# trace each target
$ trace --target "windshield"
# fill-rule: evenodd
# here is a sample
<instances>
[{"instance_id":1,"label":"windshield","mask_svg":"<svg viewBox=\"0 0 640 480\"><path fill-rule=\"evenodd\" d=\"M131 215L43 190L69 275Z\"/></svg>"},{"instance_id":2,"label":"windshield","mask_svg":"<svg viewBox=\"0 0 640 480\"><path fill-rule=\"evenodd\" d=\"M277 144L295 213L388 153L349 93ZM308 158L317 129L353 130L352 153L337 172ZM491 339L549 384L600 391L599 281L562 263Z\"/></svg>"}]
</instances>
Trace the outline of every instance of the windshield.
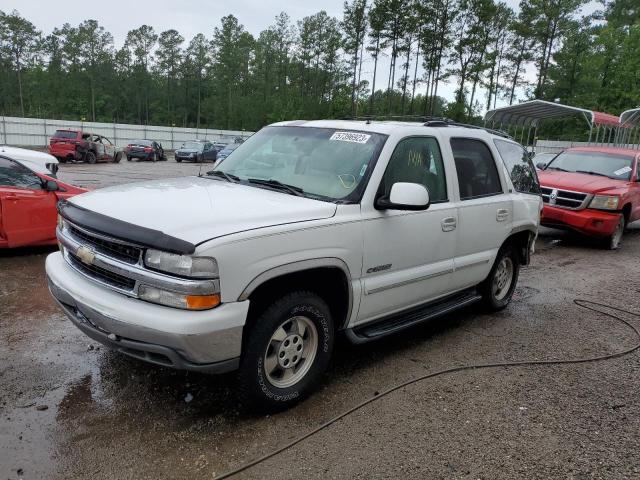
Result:
<instances>
[{"instance_id":1,"label":"windshield","mask_svg":"<svg viewBox=\"0 0 640 480\"><path fill-rule=\"evenodd\" d=\"M148 140L133 140L135 141L131 142L132 145L151 146L152 144L152 142Z\"/></svg>"},{"instance_id":2,"label":"windshield","mask_svg":"<svg viewBox=\"0 0 640 480\"><path fill-rule=\"evenodd\" d=\"M547 167L548 169L572 172L586 173L594 175L599 175L621 180L629 180L631 175L633 158L634 157L630 156L598 152L574 151L565 151L552 160Z\"/></svg>"},{"instance_id":3,"label":"windshield","mask_svg":"<svg viewBox=\"0 0 640 480\"><path fill-rule=\"evenodd\" d=\"M214 170L239 178L240 181L263 180L280 183L301 190L302 195L332 201L354 201L358 199L375 162L386 139L386 135L322 128L284 126L286 127L265 127L242 144Z\"/></svg>"},{"instance_id":4,"label":"windshield","mask_svg":"<svg viewBox=\"0 0 640 480\"><path fill-rule=\"evenodd\" d=\"M74 139L77 137L77 131L72 131L58 130L54 133L53 137L57 138Z\"/></svg>"},{"instance_id":5,"label":"windshield","mask_svg":"<svg viewBox=\"0 0 640 480\"><path fill-rule=\"evenodd\" d=\"M181 148L186 149L198 150L199 151L203 149L203 144L199 142L186 142L182 144Z\"/></svg>"}]
</instances>

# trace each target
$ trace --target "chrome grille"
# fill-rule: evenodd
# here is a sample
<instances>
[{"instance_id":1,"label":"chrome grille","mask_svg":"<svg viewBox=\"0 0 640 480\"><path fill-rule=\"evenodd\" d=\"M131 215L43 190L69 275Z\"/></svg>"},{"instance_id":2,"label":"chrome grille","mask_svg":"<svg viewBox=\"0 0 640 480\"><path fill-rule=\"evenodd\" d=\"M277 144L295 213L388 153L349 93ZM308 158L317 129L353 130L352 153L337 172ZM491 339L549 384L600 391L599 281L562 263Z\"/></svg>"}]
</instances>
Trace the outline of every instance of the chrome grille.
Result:
<instances>
[{"instance_id":1,"label":"chrome grille","mask_svg":"<svg viewBox=\"0 0 640 480\"><path fill-rule=\"evenodd\" d=\"M560 189L544 186L540 187L542 197L544 203L558 207L576 210L581 209L586 207L592 195L586 193Z\"/></svg>"},{"instance_id":2,"label":"chrome grille","mask_svg":"<svg viewBox=\"0 0 640 480\"><path fill-rule=\"evenodd\" d=\"M95 279L103 283L121 290L133 291L135 287L135 280L115 273L94 265L88 265L82 262L77 256L70 252L68 254L69 263L78 270L86 275Z\"/></svg>"},{"instance_id":3,"label":"chrome grille","mask_svg":"<svg viewBox=\"0 0 640 480\"><path fill-rule=\"evenodd\" d=\"M64 257L71 267L83 275L98 283L131 297L137 297L140 284L187 295L206 295L220 292L220 279L186 279L147 269L143 261L144 247L94 232L64 219L61 228L57 228L57 236Z\"/></svg>"},{"instance_id":4,"label":"chrome grille","mask_svg":"<svg viewBox=\"0 0 640 480\"><path fill-rule=\"evenodd\" d=\"M82 230L75 226L69 226L70 234L83 244L91 246L95 250L108 256L134 265L140 261L142 251L140 248L108 239L106 237L98 236L87 231Z\"/></svg>"}]
</instances>

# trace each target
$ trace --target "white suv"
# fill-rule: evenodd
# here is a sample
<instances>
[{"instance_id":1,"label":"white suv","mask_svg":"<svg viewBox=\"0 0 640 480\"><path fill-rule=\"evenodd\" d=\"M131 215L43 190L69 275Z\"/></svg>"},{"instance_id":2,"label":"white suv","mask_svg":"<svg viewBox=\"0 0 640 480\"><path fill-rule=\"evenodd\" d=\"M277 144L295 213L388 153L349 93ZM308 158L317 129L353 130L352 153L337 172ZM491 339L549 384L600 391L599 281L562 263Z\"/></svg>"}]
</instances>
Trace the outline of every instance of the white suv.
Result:
<instances>
[{"instance_id":1,"label":"white suv","mask_svg":"<svg viewBox=\"0 0 640 480\"><path fill-rule=\"evenodd\" d=\"M59 205L58 239L62 250L47 257L46 268L51 292L75 325L92 338L126 354L158 365L215 373L238 370L240 391L245 404L263 409L282 409L308 395L317 385L330 359L339 330L355 343L371 341L480 300L491 309L503 309L512 297L521 264L527 264L536 237L542 205L536 173L525 149L502 133L443 121L415 122L326 121L288 121L263 128L206 175L115 186L77 196Z\"/></svg>"}]
</instances>

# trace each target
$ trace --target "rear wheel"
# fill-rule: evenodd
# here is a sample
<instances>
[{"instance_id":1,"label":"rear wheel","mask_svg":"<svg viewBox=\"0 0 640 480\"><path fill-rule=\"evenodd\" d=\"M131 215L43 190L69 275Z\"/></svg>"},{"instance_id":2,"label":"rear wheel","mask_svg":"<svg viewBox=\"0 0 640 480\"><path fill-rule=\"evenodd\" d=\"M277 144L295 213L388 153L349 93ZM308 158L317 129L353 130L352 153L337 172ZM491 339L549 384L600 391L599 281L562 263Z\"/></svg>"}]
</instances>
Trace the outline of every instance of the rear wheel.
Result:
<instances>
[{"instance_id":1,"label":"rear wheel","mask_svg":"<svg viewBox=\"0 0 640 480\"><path fill-rule=\"evenodd\" d=\"M619 248L622 243L622 239L626 225L626 223L624 215L620 215L620 218L612 235L606 237L605 242L605 247L610 250L615 250Z\"/></svg>"},{"instance_id":2,"label":"rear wheel","mask_svg":"<svg viewBox=\"0 0 640 480\"><path fill-rule=\"evenodd\" d=\"M250 410L265 411L274 411L288 408L310 394L317 386L330 361L334 343L334 330L330 310L325 301L316 294L306 291L297 291L285 295L264 309L246 335L248 335L238 373L239 390L242 404Z\"/></svg>"},{"instance_id":3,"label":"rear wheel","mask_svg":"<svg viewBox=\"0 0 640 480\"><path fill-rule=\"evenodd\" d=\"M131 157L127 155L127 157L126 157L128 162L132 161L131 160Z\"/></svg>"},{"instance_id":4,"label":"rear wheel","mask_svg":"<svg viewBox=\"0 0 640 480\"><path fill-rule=\"evenodd\" d=\"M512 245L505 245L500 250L492 268L487 278L480 285L479 289L483 302L488 309L495 311L504 309L510 302L518 280L520 264L517 253Z\"/></svg>"},{"instance_id":5,"label":"rear wheel","mask_svg":"<svg viewBox=\"0 0 640 480\"><path fill-rule=\"evenodd\" d=\"M115 163L119 163L121 160L122 156L122 152L117 152L114 156L113 162Z\"/></svg>"},{"instance_id":6,"label":"rear wheel","mask_svg":"<svg viewBox=\"0 0 640 480\"><path fill-rule=\"evenodd\" d=\"M97 160L95 153L91 151L87 151L85 155L85 161L90 164L95 164Z\"/></svg>"}]
</instances>

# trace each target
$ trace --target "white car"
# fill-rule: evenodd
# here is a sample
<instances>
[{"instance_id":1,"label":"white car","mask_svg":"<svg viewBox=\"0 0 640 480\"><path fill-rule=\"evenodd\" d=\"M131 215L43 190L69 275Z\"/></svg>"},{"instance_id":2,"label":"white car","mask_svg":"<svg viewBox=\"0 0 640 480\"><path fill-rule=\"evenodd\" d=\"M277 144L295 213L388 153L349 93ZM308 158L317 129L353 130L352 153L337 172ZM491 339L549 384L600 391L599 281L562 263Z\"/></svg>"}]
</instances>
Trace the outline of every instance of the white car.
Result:
<instances>
[{"instance_id":1,"label":"white car","mask_svg":"<svg viewBox=\"0 0 640 480\"><path fill-rule=\"evenodd\" d=\"M444 122L295 121L275 124L262 129L207 175L116 186L77 196L60 206L58 237L62 252L50 254L45 265L51 292L75 325L92 338L126 354L158 365L215 373L238 370L241 397L247 406L263 409L282 409L308 395L319 383L331 357L337 333L342 331L354 343L369 342L478 301L495 311L508 305L516 286L520 265L527 264L537 232L542 204L535 170L525 149L502 133Z\"/></svg>"},{"instance_id":2,"label":"white car","mask_svg":"<svg viewBox=\"0 0 640 480\"><path fill-rule=\"evenodd\" d=\"M47 153L21 148L4 145L0 145L0 156L6 156L19 161L32 170L55 178L58 170L59 162L55 157Z\"/></svg>"}]
</instances>

